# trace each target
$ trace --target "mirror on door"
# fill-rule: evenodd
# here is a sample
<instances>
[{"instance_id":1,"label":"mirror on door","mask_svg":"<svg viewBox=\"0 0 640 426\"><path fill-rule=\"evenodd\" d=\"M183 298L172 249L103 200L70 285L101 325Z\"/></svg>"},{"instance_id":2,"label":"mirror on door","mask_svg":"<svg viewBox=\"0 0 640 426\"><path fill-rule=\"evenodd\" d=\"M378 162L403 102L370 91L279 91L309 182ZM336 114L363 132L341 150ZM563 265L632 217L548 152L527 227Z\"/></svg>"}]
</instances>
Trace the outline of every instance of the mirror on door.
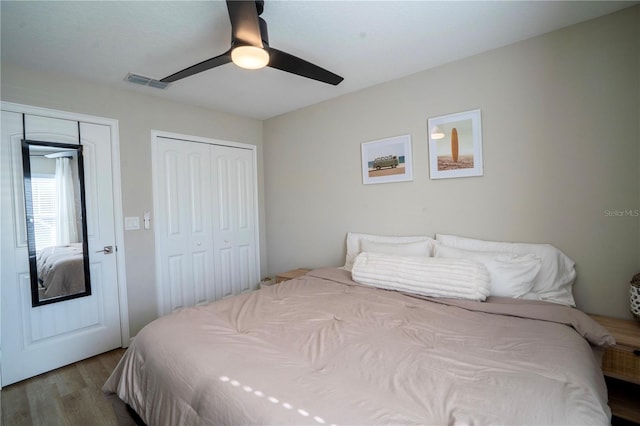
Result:
<instances>
[{"instance_id":1,"label":"mirror on door","mask_svg":"<svg viewBox=\"0 0 640 426\"><path fill-rule=\"evenodd\" d=\"M91 295L88 253L82 146L71 144L23 140L22 145L23 174L27 231L27 242L29 256L32 306L38 306L79 297Z\"/></svg>"}]
</instances>

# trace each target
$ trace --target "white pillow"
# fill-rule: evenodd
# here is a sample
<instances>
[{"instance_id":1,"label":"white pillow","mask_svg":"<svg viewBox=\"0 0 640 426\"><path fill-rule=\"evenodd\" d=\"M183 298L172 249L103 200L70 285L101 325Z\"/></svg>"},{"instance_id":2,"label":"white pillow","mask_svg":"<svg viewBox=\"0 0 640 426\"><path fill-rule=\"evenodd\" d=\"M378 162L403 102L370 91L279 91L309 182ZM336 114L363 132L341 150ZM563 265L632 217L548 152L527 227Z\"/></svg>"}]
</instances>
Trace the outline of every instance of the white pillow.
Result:
<instances>
[{"instance_id":1,"label":"white pillow","mask_svg":"<svg viewBox=\"0 0 640 426\"><path fill-rule=\"evenodd\" d=\"M432 249L435 239L425 236L385 236L370 234L348 232L346 244L347 247L346 252L345 264L343 268L350 271L357 255L363 251L361 247L362 241L366 239L368 243L379 243L399 245L404 245L410 243L423 243L418 246L413 246L397 247L398 252L411 252L415 253L419 246L420 253L412 255L432 256ZM388 247L377 246L371 251L384 250L388 250Z\"/></svg>"},{"instance_id":2,"label":"white pillow","mask_svg":"<svg viewBox=\"0 0 640 426\"><path fill-rule=\"evenodd\" d=\"M489 275L485 267L480 263L465 259L454 259L444 258L396 256L384 254L363 252L357 256L352 269L352 277L354 281L366 285L391 290L401 291L425 296L459 298L484 301L489 294Z\"/></svg>"},{"instance_id":3,"label":"white pillow","mask_svg":"<svg viewBox=\"0 0 640 426\"><path fill-rule=\"evenodd\" d=\"M360 242L360 248L361 252L365 252L385 254L400 256L429 256L431 252L431 244L427 241L423 241L400 243L378 242L366 239L362 239Z\"/></svg>"},{"instance_id":4,"label":"white pillow","mask_svg":"<svg viewBox=\"0 0 640 426\"><path fill-rule=\"evenodd\" d=\"M521 298L533 300L542 300L570 306L576 306L571 289L576 277L575 262L558 249L549 244L500 242L480 240L450 235L437 234L436 239L439 243L449 246L467 250L501 252L509 252L519 254L533 254L541 259L541 268L534 282L533 289Z\"/></svg>"},{"instance_id":5,"label":"white pillow","mask_svg":"<svg viewBox=\"0 0 640 426\"><path fill-rule=\"evenodd\" d=\"M503 297L520 298L530 292L533 287L535 279L541 268L541 260L533 254L520 255L515 253L497 252L487 252L466 250L450 247L437 243L434 250L435 257L467 259L482 263L487 269L491 278L490 289L490 295Z\"/></svg>"}]
</instances>

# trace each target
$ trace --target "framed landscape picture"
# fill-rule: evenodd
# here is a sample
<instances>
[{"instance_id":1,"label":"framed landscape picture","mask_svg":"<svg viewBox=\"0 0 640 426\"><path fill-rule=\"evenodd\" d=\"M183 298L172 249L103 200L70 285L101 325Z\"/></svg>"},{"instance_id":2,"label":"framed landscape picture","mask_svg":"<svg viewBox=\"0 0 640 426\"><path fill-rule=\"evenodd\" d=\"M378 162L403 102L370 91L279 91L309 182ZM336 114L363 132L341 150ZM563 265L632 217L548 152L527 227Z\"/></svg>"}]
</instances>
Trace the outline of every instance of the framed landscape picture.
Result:
<instances>
[{"instance_id":1,"label":"framed landscape picture","mask_svg":"<svg viewBox=\"0 0 640 426\"><path fill-rule=\"evenodd\" d=\"M363 143L361 144L362 167L363 184L387 183L413 180L411 149L411 139L410 135L405 135Z\"/></svg>"},{"instance_id":2,"label":"framed landscape picture","mask_svg":"<svg viewBox=\"0 0 640 426\"><path fill-rule=\"evenodd\" d=\"M479 176L483 174L481 116L480 109L427 119L428 120L429 160L430 178L434 179Z\"/></svg>"}]
</instances>

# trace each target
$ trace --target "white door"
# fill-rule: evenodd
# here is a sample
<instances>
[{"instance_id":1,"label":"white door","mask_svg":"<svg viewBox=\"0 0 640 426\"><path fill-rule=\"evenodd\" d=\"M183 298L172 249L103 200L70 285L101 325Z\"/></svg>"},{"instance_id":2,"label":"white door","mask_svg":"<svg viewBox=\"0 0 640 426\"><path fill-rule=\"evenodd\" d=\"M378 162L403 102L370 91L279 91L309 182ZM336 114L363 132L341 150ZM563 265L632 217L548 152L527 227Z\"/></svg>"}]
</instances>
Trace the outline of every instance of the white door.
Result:
<instances>
[{"instance_id":1,"label":"white door","mask_svg":"<svg viewBox=\"0 0 640 426\"><path fill-rule=\"evenodd\" d=\"M121 346L121 336L116 256L102 251L105 246L115 246L115 236L111 155L111 126L82 122L79 127L77 121L26 114L24 118L27 139L78 144L78 128L83 148L85 175L85 188L91 288L93 293L89 296L33 307L31 300L22 171L21 141L23 137L23 113L2 111L2 139L0 155L2 203L1 216L1 309L2 317L1 366L2 386L7 385L112 349Z\"/></svg>"},{"instance_id":2,"label":"white door","mask_svg":"<svg viewBox=\"0 0 640 426\"><path fill-rule=\"evenodd\" d=\"M222 298L254 289L259 280L257 240L255 230L255 176L252 152L244 149L213 145L211 149L212 179L212 188L214 200L214 208L212 212L212 218L214 226L214 262L217 272L216 277L218 284L216 298Z\"/></svg>"},{"instance_id":3,"label":"white door","mask_svg":"<svg viewBox=\"0 0 640 426\"><path fill-rule=\"evenodd\" d=\"M214 298L213 265L213 254L212 227L209 218L211 210L209 153L209 146L205 144L180 142L170 139L158 138L155 147L155 163L158 180L156 219L156 245L160 255L158 279L163 283L159 292L159 298L162 314L171 312L182 307L205 303Z\"/></svg>"},{"instance_id":4,"label":"white door","mask_svg":"<svg viewBox=\"0 0 640 426\"><path fill-rule=\"evenodd\" d=\"M259 281L259 261L257 227L255 149L235 146L223 146L201 138L196 143L192 139L154 135L153 139L154 173L154 203L156 220L156 244L159 314L163 315L183 307L202 304L256 288Z\"/></svg>"}]
</instances>

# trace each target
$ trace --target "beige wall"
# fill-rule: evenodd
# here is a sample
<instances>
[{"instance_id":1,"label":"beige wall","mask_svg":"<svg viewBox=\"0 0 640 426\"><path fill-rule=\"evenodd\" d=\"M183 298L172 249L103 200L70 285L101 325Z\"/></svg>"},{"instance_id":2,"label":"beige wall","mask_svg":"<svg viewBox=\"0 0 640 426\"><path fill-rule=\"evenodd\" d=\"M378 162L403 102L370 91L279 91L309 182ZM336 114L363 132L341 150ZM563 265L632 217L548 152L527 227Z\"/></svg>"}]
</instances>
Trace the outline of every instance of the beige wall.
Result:
<instances>
[{"instance_id":1,"label":"beige wall","mask_svg":"<svg viewBox=\"0 0 640 426\"><path fill-rule=\"evenodd\" d=\"M300 266L341 265L344 261L344 243L346 231L404 235L450 233L487 239L553 243L577 262L578 279L574 291L578 306L586 311L621 317L629 316L628 285L631 276L640 270L639 217L616 217L606 212L640 209L640 128L637 121L640 113L640 6L621 12L332 100L265 121L264 129L268 267L270 274ZM429 180L426 118L478 108L482 110L484 177ZM412 134L414 181L363 186L360 168L360 143L403 134Z\"/></svg>"},{"instance_id":2,"label":"beige wall","mask_svg":"<svg viewBox=\"0 0 640 426\"><path fill-rule=\"evenodd\" d=\"M262 121L240 117L167 101L151 96L100 86L70 77L24 69L2 63L1 93L2 101L18 103L115 119L119 120L123 209L123 216L142 216L145 211L153 211L151 160L151 129L252 144L258 147L259 200L261 239L261 269L266 270L266 251L264 245L264 207L262 169ZM146 324L156 318L155 255L153 231L125 231L125 244L130 328L132 337Z\"/></svg>"}]
</instances>

